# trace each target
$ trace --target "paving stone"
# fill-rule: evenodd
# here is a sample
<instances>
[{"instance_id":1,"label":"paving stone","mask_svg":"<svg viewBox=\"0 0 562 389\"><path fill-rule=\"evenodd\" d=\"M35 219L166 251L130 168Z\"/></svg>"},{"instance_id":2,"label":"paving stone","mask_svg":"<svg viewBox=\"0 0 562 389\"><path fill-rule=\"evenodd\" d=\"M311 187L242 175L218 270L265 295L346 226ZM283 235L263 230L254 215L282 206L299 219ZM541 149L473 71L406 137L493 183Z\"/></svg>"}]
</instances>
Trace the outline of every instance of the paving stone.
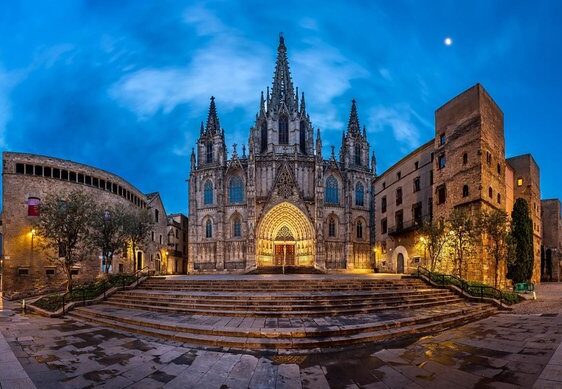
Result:
<instances>
[{"instance_id":1,"label":"paving stone","mask_svg":"<svg viewBox=\"0 0 562 389\"><path fill-rule=\"evenodd\" d=\"M284 364L280 365L277 371L277 376L275 386L276 389L296 389L302 387L301 382L299 369L298 365L294 364Z\"/></svg>"}]
</instances>

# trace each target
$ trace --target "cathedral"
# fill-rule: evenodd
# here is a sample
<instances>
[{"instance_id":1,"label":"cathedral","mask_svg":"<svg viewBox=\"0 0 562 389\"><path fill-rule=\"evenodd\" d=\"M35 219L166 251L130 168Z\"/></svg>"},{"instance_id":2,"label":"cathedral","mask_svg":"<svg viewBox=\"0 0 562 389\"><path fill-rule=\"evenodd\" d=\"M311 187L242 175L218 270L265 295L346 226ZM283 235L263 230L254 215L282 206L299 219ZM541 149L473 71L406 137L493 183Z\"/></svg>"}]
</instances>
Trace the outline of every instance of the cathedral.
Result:
<instances>
[{"instance_id":1,"label":"cathedral","mask_svg":"<svg viewBox=\"0 0 562 389\"><path fill-rule=\"evenodd\" d=\"M202 123L196 147L192 150L189 183L189 272L243 271L280 266L313 267L320 270L372 269L373 254L370 243L374 241L372 189L375 173L375 157L370 158L370 148L365 129L360 127L356 103L352 101L348 125L342 135L342 143L337 157L332 145L330 156L323 155L321 134L319 128L315 131L307 111L304 94L295 89L292 82L284 38L280 36L272 88L262 93L255 122L249 131L248 148L243 147L240 154L234 145L230 157L227 152L224 129L220 125L214 97L211 98L206 125Z\"/></svg>"}]
</instances>

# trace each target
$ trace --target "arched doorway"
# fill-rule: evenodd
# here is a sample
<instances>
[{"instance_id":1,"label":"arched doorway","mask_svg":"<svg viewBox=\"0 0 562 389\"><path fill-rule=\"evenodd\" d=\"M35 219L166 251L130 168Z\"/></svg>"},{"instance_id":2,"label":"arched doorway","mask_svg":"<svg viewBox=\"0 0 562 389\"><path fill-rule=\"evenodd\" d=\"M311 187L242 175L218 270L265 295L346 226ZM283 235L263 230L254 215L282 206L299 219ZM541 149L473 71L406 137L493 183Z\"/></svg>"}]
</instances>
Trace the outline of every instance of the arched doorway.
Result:
<instances>
[{"instance_id":1,"label":"arched doorway","mask_svg":"<svg viewBox=\"0 0 562 389\"><path fill-rule=\"evenodd\" d=\"M257 236L257 245L256 249L258 266L282 266L283 264L287 266L313 266L314 262L314 231L311 223L304 213L296 206L288 202L284 202L275 206L267 212L258 225Z\"/></svg>"},{"instance_id":2,"label":"arched doorway","mask_svg":"<svg viewBox=\"0 0 562 389\"><path fill-rule=\"evenodd\" d=\"M399 253L397 257L397 273L404 273L404 255L401 253Z\"/></svg>"},{"instance_id":3,"label":"arched doorway","mask_svg":"<svg viewBox=\"0 0 562 389\"><path fill-rule=\"evenodd\" d=\"M140 251L138 251L137 254L137 270L141 270L143 268L142 265L143 260L142 256L142 252Z\"/></svg>"}]
</instances>

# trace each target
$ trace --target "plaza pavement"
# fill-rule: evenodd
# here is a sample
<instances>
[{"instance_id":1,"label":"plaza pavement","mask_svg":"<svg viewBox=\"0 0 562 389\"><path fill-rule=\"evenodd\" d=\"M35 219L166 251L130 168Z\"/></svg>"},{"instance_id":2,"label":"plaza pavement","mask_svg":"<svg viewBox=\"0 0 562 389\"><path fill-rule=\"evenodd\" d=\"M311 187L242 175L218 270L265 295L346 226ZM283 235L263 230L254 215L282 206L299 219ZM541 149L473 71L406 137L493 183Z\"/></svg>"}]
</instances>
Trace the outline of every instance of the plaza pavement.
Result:
<instances>
[{"instance_id":1,"label":"plaza pavement","mask_svg":"<svg viewBox=\"0 0 562 389\"><path fill-rule=\"evenodd\" d=\"M11 364L0 369L2 388L32 387L29 381L17 383L2 381L2 376L20 371L9 355L13 355L37 388L77 388L92 387L115 388L329 388L502 388L523 387L562 388L562 284L546 284L538 287L538 301L528 301L517 307L513 313L504 313L458 328L418 339L414 338L383 344L366 346L334 353L307 355L276 355L245 352L233 352L223 349L207 349L130 334L67 319L49 319L29 314L17 313L16 306L6 306L0 317L0 331L11 349L0 352L3 358L12 360Z\"/></svg>"}]
</instances>

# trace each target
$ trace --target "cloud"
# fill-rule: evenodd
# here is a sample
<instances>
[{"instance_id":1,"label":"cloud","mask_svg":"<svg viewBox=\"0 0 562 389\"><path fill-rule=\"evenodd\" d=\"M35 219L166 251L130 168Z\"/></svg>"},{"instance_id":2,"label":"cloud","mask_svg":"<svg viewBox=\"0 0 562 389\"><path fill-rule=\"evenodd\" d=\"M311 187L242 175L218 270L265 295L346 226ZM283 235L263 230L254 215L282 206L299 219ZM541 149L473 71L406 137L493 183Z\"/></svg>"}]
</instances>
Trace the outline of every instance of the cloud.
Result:
<instances>
[{"instance_id":1,"label":"cloud","mask_svg":"<svg viewBox=\"0 0 562 389\"><path fill-rule=\"evenodd\" d=\"M4 149L8 147L6 141L7 126L12 116L12 106L10 98L10 94L12 90L24 77L24 71L5 71L0 64L0 148Z\"/></svg>"},{"instance_id":2,"label":"cloud","mask_svg":"<svg viewBox=\"0 0 562 389\"><path fill-rule=\"evenodd\" d=\"M421 116L407 104L398 104L391 107L386 107L382 106L376 107L370 111L368 120L369 124L369 130L372 132L382 132L391 129L394 139L402 145L401 151L408 152L420 145L420 138L424 129L431 128L431 124Z\"/></svg>"}]
</instances>

